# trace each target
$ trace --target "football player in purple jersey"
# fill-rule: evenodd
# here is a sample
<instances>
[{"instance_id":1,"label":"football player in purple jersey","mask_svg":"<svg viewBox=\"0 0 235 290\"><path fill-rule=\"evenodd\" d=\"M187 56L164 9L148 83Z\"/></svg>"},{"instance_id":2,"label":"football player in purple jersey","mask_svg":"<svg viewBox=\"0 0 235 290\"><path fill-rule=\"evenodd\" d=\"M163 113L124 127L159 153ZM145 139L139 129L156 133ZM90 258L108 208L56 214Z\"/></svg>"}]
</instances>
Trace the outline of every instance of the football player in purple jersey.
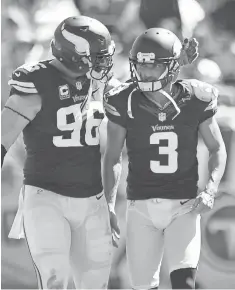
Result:
<instances>
[{"instance_id":1,"label":"football player in purple jersey","mask_svg":"<svg viewBox=\"0 0 235 290\"><path fill-rule=\"evenodd\" d=\"M24 184L20 194L18 211L9 236L13 238L26 238L29 249L37 275L40 289L67 289L70 266L76 288L91 289L107 289L112 257L112 233L117 231L115 214L110 212L103 191L101 176L101 161L99 128L104 117L103 102L103 88L113 64L112 59L114 51L114 45L108 30L100 21L84 16L66 18L56 29L51 44L52 53L54 58L39 62L34 65L24 65L16 69L13 73L9 84L11 88L10 96L2 112L2 159L22 131L27 154L24 166Z\"/></svg>"},{"instance_id":2,"label":"football player in purple jersey","mask_svg":"<svg viewBox=\"0 0 235 290\"><path fill-rule=\"evenodd\" d=\"M181 65L192 62L197 56L197 43L193 41L182 44L175 34L168 30L160 28L150 28L140 35L135 41L130 52L130 62L131 80L116 87L108 86L105 95L105 108L108 119L107 130L107 144L104 160L104 191L110 203L115 204L115 194L112 190L115 180L114 169L126 141L128 158L127 197L128 201L127 212L127 259L132 289L156 289L159 285L159 275L163 253L165 253L169 267L169 273L173 289L193 289L195 285L195 278L200 252L200 214L212 208L217 190L225 168L226 160L226 149L215 116L217 106L218 90L211 85L195 79L187 79L177 80ZM197 152L198 134L199 132L210 154L208 165L209 175L207 185L202 190L198 190L198 167ZM187 61L187 49L194 57L191 61Z\"/></svg>"}]
</instances>

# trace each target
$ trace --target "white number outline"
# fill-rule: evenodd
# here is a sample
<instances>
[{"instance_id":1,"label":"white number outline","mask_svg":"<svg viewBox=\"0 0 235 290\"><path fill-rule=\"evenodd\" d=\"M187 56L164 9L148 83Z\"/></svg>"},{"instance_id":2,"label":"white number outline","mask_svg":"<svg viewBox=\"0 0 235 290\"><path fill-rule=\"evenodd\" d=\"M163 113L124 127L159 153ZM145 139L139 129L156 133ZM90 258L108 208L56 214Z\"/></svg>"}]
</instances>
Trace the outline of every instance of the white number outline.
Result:
<instances>
[{"instance_id":1,"label":"white number outline","mask_svg":"<svg viewBox=\"0 0 235 290\"><path fill-rule=\"evenodd\" d=\"M168 146L159 146L159 154L164 155L168 155L168 165L162 165L161 166L160 161L155 161L151 160L150 163L150 168L153 173L166 174L170 174L176 172L178 168L178 153L176 150L178 147L178 137L176 133L174 132L155 132L157 133L153 133L150 137L150 144L155 144L159 145L161 140L168 140Z\"/></svg>"},{"instance_id":2,"label":"white number outline","mask_svg":"<svg viewBox=\"0 0 235 290\"><path fill-rule=\"evenodd\" d=\"M82 147L85 145L81 144L81 131L83 123L83 116L81 112L81 104L76 104L69 106L60 108L57 112L57 128L61 131L71 131L71 138L67 139L63 139L64 135L57 136L53 136L53 144L57 147ZM94 146L100 144L99 128L100 123L101 125L102 119L98 119L94 117L94 111L98 111L99 113L103 113L102 103L98 102L91 102L87 110L86 114L85 137L85 143L89 146ZM67 115L71 114L75 115L74 116L75 122L67 124ZM95 133L92 137L92 129L95 128Z\"/></svg>"}]
</instances>

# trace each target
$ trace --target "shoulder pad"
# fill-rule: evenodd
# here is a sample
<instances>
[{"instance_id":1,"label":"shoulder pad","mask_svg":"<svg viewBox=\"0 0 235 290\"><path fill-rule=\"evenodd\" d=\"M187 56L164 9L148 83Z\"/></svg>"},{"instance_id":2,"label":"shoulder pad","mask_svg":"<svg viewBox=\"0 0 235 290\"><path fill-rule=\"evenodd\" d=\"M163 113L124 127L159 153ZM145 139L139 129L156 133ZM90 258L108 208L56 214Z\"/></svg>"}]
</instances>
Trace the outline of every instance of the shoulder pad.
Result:
<instances>
[{"instance_id":1,"label":"shoulder pad","mask_svg":"<svg viewBox=\"0 0 235 290\"><path fill-rule=\"evenodd\" d=\"M191 92L192 93L200 100L206 102L210 102L217 99L218 97L219 92L218 89L211 85L207 83L194 79L190 80L189 79L189 83Z\"/></svg>"},{"instance_id":2,"label":"shoulder pad","mask_svg":"<svg viewBox=\"0 0 235 290\"><path fill-rule=\"evenodd\" d=\"M13 76L15 72L21 72L25 74L25 75L29 75L35 71L37 71L41 69L47 68L46 65L40 62L37 62L33 63L28 64L30 63L28 63L24 64L16 69L13 73Z\"/></svg>"},{"instance_id":3,"label":"shoulder pad","mask_svg":"<svg viewBox=\"0 0 235 290\"><path fill-rule=\"evenodd\" d=\"M9 85L16 89L17 91L28 94L37 94L38 92L33 82L32 81L31 73L42 68L46 68L46 66L42 63L37 63L33 65L25 64L16 69L12 74L12 78L9 80L8 85Z\"/></svg>"},{"instance_id":4,"label":"shoulder pad","mask_svg":"<svg viewBox=\"0 0 235 290\"><path fill-rule=\"evenodd\" d=\"M106 98L120 93L122 91L129 87L132 84L130 83L123 83L116 79L112 78L108 83L106 86L104 93L104 94Z\"/></svg>"}]
</instances>

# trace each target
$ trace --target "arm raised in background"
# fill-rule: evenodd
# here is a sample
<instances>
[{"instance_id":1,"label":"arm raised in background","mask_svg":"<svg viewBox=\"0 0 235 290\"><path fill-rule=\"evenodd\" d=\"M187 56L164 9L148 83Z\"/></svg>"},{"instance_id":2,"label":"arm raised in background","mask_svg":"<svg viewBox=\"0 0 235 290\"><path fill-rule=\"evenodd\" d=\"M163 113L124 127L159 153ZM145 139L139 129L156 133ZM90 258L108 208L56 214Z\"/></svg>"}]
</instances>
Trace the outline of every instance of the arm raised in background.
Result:
<instances>
[{"instance_id":1,"label":"arm raised in background","mask_svg":"<svg viewBox=\"0 0 235 290\"><path fill-rule=\"evenodd\" d=\"M199 44L197 40L195 38L189 39L185 38L182 44L182 48L179 61L180 65L183 66L191 64L198 58L199 54L198 50L199 48Z\"/></svg>"},{"instance_id":2,"label":"arm raised in background","mask_svg":"<svg viewBox=\"0 0 235 290\"><path fill-rule=\"evenodd\" d=\"M226 164L227 155L225 145L217 122L215 117L211 117L200 124L199 131L206 146L208 148L209 154L208 168L209 172L209 179L205 188L198 196L194 205L194 209L200 213L212 208L214 203L214 199L216 194L218 190L219 184L224 173L225 168Z\"/></svg>"}]
</instances>

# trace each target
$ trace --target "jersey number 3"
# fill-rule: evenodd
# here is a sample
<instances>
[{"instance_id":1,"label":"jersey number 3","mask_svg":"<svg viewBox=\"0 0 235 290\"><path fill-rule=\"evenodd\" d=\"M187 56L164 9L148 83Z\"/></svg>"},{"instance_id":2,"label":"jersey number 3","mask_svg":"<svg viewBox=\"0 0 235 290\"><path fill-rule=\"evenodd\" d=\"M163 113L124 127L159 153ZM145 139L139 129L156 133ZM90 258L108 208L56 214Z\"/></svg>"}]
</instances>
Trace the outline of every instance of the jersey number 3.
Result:
<instances>
[{"instance_id":1,"label":"jersey number 3","mask_svg":"<svg viewBox=\"0 0 235 290\"><path fill-rule=\"evenodd\" d=\"M150 161L150 168L153 173L157 173L162 174L166 173L167 174L176 172L178 168L178 153L176 150L178 147L178 137L176 133L172 132L160 132L156 133L153 133L150 137L150 144L159 144L161 140L167 140L168 142L168 146L159 146L159 154L168 155L168 165L161 165L159 161Z\"/></svg>"},{"instance_id":2,"label":"jersey number 3","mask_svg":"<svg viewBox=\"0 0 235 290\"><path fill-rule=\"evenodd\" d=\"M66 139L62 136L53 136L53 144L57 147L79 147L83 146L81 143L81 132L85 132L84 140L87 145L92 146L99 144L99 134L98 129L101 122L102 118L98 119L94 117L94 112L97 111L103 116L102 104L96 102L92 102L89 107L89 108L85 114L86 118L85 130L82 130L83 122L83 117L81 111L80 104L76 104L68 107L60 108L57 112L57 126L60 131L71 131L71 138ZM74 117L75 122L68 123L67 118L71 113Z\"/></svg>"}]
</instances>

